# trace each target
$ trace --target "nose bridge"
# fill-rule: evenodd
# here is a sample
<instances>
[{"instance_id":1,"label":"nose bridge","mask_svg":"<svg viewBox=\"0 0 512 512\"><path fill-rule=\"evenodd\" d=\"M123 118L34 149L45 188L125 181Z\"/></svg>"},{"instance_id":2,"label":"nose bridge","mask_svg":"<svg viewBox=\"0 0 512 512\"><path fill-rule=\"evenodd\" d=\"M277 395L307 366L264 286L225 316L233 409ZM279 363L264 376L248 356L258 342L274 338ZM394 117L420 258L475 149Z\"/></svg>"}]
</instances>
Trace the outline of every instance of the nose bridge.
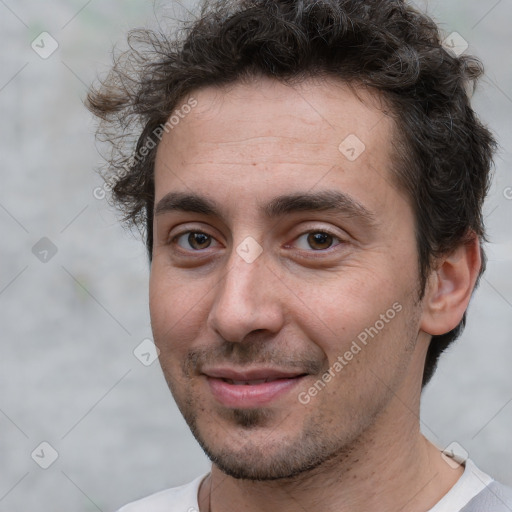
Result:
<instances>
[{"instance_id":1,"label":"nose bridge","mask_svg":"<svg viewBox=\"0 0 512 512\"><path fill-rule=\"evenodd\" d=\"M217 288L209 316L210 327L217 331L222 338L234 342L243 340L247 334L255 330L265 330L277 332L282 324L283 315L277 289L273 285L273 275L268 268L261 248L256 247L254 241L246 239L233 250L227 265L227 271Z\"/></svg>"},{"instance_id":2,"label":"nose bridge","mask_svg":"<svg viewBox=\"0 0 512 512\"><path fill-rule=\"evenodd\" d=\"M257 294L258 290L255 289L255 283L263 281L263 276L264 266L261 259L250 263L246 262L237 254L233 254L228 266L228 271L225 277L225 292L222 298L227 304L234 302L249 307L257 301Z\"/></svg>"}]
</instances>

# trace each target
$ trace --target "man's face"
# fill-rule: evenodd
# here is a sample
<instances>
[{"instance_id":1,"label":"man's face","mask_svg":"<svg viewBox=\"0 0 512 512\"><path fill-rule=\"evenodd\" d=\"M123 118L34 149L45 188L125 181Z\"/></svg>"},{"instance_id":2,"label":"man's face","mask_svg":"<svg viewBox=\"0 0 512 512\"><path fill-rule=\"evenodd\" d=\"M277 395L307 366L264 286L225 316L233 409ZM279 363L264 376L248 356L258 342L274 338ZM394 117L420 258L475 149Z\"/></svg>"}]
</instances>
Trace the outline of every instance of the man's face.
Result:
<instances>
[{"instance_id":1,"label":"man's face","mask_svg":"<svg viewBox=\"0 0 512 512\"><path fill-rule=\"evenodd\" d=\"M242 478L267 479L288 477L310 469L335 456L347 454L371 429L384 422L390 410L419 394L426 345L417 341L421 312L418 297L418 273L413 214L409 203L393 184L391 164L393 121L379 110L376 99L360 89L357 96L342 83L309 80L293 88L265 78L250 84L236 84L228 88L203 88L192 95L197 103L162 140L156 157L154 241L150 286L150 306L153 332L165 377L190 428L212 460L226 473Z\"/></svg>"}]
</instances>

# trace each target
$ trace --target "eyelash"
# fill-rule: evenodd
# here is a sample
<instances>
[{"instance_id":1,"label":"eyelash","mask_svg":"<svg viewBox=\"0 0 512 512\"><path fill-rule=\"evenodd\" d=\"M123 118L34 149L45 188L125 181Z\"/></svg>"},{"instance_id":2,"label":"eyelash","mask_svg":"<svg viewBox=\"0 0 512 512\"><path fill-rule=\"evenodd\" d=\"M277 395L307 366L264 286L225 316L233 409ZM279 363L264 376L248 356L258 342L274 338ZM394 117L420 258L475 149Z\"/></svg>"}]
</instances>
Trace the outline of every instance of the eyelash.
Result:
<instances>
[{"instance_id":1,"label":"eyelash","mask_svg":"<svg viewBox=\"0 0 512 512\"><path fill-rule=\"evenodd\" d=\"M328 230L324 229L319 229L315 230L310 230L303 233L296 237L294 240L295 241L299 240L302 236L313 234L323 234L333 238L333 243L338 240L338 244L332 245L326 249L321 249L317 250L313 249L309 250L302 249L307 252L320 253L329 251L339 245L342 245L345 241L337 235ZM195 234L199 234L204 235L212 240L215 240L214 237L205 232L192 230L188 230L178 234L171 239L170 243L173 244L178 245L178 240L186 235ZM185 251L196 252L201 252L201 249L183 249L181 246L181 249ZM206 249L210 249L209 245ZM290 246L288 243L286 247Z\"/></svg>"}]
</instances>

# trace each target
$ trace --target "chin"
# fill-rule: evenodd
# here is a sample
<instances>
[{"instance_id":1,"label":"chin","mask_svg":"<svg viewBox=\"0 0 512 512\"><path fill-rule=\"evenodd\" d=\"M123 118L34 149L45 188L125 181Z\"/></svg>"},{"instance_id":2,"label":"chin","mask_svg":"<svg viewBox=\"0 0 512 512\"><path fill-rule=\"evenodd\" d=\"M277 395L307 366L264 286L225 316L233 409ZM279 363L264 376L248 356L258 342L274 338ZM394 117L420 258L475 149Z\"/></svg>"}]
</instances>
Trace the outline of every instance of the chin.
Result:
<instances>
[{"instance_id":1,"label":"chin","mask_svg":"<svg viewBox=\"0 0 512 512\"><path fill-rule=\"evenodd\" d=\"M230 410L231 418L237 420L236 425L232 421L229 426L223 425L213 437L211 433L212 422L204 422L201 429L195 422L189 423L192 433L213 464L225 474L236 479L243 479L256 481L293 480L320 467L329 460L342 456L345 451L344 443L325 435L319 435L318 425L306 423L301 431L285 433L285 420L271 421L274 415L267 410Z\"/></svg>"}]
</instances>

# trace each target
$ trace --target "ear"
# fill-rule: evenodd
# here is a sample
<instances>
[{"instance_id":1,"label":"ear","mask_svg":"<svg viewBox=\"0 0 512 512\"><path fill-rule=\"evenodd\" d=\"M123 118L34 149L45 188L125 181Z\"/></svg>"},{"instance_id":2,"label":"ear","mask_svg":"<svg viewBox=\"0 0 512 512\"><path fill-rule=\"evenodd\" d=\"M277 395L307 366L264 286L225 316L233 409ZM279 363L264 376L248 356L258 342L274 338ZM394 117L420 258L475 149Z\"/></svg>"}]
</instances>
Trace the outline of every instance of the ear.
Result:
<instances>
[{"instance_id":1,"label":"ear","mask_svg":"<svg viewBox=\"0 0 512 512\"><path fill-rule=\"evenodd\" d=\"M424 332L433 335L442 335L454 329L460 322L467 308L482 264L481 260L480 243L477 236L473 234L470 241L460 246L448 255L440 259L436 268L431 274L427 284L427 289L423 301L423 312L420 327Z\"/></svg>"}]
</instances>

